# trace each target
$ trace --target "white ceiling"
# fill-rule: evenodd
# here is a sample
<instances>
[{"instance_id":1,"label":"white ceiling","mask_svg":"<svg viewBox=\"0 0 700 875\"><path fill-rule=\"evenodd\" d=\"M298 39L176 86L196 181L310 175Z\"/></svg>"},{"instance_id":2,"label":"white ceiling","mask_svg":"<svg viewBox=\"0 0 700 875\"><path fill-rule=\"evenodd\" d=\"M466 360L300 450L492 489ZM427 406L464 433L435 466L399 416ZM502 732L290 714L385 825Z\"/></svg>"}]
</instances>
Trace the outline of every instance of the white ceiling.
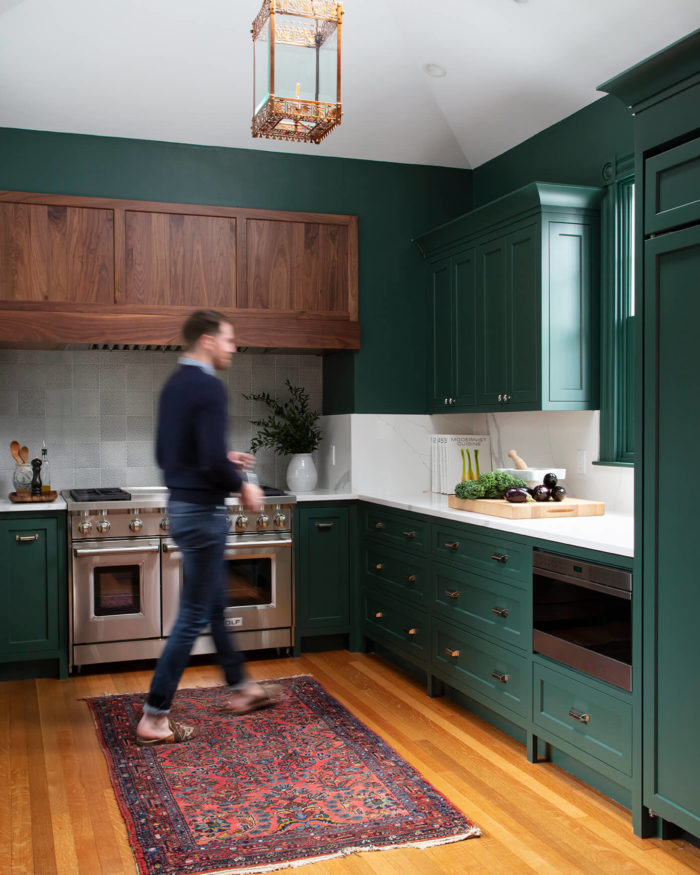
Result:
<instances>
[{"instance_id":1,"label":"white ceiling","mask_svg":"<svg viewBox=\"0 0 700 875\"><path fill-rule=\"evenodd\" d=\"M260 7L260 0L0 0L0 126L401 162L474 168L601 97L595 86L700 27L700 0L509 0L345 0L342 33L343 123L319 146L252 139L252 46L250 26ZM430 62L447 68L444 79L429 78L421 69Z\"/></svg>"}]
</instances>

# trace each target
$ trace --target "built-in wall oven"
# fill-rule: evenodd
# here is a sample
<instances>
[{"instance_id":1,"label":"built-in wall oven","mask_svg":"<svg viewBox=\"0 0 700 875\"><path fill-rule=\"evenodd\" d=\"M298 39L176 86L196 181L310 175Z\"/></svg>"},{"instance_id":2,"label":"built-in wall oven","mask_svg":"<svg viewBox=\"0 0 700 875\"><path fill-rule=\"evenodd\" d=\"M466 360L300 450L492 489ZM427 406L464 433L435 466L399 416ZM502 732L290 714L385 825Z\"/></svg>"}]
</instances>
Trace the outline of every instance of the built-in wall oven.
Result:
<instances>
[{"instance_id":1,"label":"built-in wall oven","mask_svg":"<svg viewBox=\"0 0 700 875\"><path fill-rule=\"evenodd\" d=\"M133 488L128 491L116 489L64 491L69 513L70 648L71 666L127 660L159 657L176 617L182 582L182 557L169 533L166 490ZM264 505L256 513L244 513L234 496L228 501L229 527L225 557L227 592L226 620L239 649L289 648L293 643L292 624L293 553L292 542L294 496L283 494L266 497ZM209 653L215 650L212 638L205 631L196 642L192 653Z\"/></svg>"},{"instance_id":2,"label":"built-in wall oven","mask_svg":"<svg viewBox=\"0 0 700 875\"><path fill-rule=\"evenodd\" d=\"M533 553L533 651L629 691L632 687L632 574L626 570L578 560L535 549Z\"/></svg>"}]
</instances>

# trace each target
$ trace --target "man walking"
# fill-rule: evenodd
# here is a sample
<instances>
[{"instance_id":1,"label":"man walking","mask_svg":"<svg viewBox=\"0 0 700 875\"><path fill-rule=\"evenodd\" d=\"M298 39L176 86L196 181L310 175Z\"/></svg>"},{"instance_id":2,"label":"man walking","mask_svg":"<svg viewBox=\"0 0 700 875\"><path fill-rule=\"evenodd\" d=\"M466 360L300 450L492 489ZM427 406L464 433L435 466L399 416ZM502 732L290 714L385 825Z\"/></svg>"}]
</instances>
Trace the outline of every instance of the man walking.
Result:
<instances>
[{"instance_id":1,"label":"man walking","mask_svg":"<svg viewBox=\"0 0 700 875\"><path fill-rule=\"evenodd\" d=\"M244 714L271 702L263 687L246 679L243 656L233 648L224 620L224 554L228 523L224 501L226 494L239 491L241 504L251 511L259 509L263 499L262 490L242 479L241 470L254 464L254 457L245 453L226 453L227 391L215 373L228 367L236 350L233 325L219 312L203 310L194 312L184 324L182 333L187 348L176 370L165 384L160 399L156 439L156 456L169 491L170 532L183 555L183 584L177 620L158 662L136 734L137 744L150 745L190 740L194 734L193 728L169 720L171 703L197 637L208 623L230 692L225 707L234 714Z\"/></svg>"}]
</instances>

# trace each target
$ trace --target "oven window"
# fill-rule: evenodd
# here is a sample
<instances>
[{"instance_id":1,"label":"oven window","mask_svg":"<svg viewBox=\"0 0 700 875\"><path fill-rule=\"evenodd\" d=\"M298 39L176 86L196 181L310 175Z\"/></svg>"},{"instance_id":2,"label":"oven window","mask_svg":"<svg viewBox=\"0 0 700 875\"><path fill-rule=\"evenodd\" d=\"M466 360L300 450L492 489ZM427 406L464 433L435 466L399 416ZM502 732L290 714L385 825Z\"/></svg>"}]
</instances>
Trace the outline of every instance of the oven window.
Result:
<instances>
[{"instance_id":1,"label":"oven window","mask_svg":"<svg viewBox=\"0 0 700 875\"><path fill-rule=\"evenodd\" d=\"M93 608L94 616L101 617L139 613L141 612L141 589L140 585L141 565L120 565L118 566L101 566L94 569L94 603Z\"/></svg>"},{"instance_id":2,"label":"oven window","mask_svg":"<svg viewBox=\"0 0 700 875\"><path fill-rule=\"evenodd\" d=\"M262 605L270 605L272 601L272 559L268 557L257 557L259 558L231 559L226 561L227 576L226 583L226 605L230 607Z\"/></svg>"}]
</instances>

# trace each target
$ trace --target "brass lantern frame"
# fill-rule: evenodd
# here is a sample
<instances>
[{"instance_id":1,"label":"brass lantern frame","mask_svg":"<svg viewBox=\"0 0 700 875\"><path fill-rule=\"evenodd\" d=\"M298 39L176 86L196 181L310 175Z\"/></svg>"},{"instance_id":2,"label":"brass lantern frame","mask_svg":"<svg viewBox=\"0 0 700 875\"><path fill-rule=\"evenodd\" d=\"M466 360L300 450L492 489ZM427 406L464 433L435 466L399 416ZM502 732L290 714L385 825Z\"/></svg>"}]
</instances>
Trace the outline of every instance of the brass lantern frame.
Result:
<instances>
[{"instance_id":1,"label":"brass lantern frame","mask_svg":"<svg viewBox=\"0 0 700 875\"><path fill-rule=\"evenodd\" d=\"M343 11L342 3L335 0L264 0L261 9L253 22L251 30L254 44L269 19L270 25L269 78L269 93L265 102L253 116L251 128L253 137L264 137L272 139L319 143L341 122L342 115L341 92L341 28ZM275 44L282 44L318 48L337 30L337 103L280 96L275 94ZM293 15L300 18L308 18L323 22L317 31L285 24L278 15ZM255 84L255 54L254 50L254 80ZM255 93L253 97L255 108Z\"/></svg>"}]
</instances>

